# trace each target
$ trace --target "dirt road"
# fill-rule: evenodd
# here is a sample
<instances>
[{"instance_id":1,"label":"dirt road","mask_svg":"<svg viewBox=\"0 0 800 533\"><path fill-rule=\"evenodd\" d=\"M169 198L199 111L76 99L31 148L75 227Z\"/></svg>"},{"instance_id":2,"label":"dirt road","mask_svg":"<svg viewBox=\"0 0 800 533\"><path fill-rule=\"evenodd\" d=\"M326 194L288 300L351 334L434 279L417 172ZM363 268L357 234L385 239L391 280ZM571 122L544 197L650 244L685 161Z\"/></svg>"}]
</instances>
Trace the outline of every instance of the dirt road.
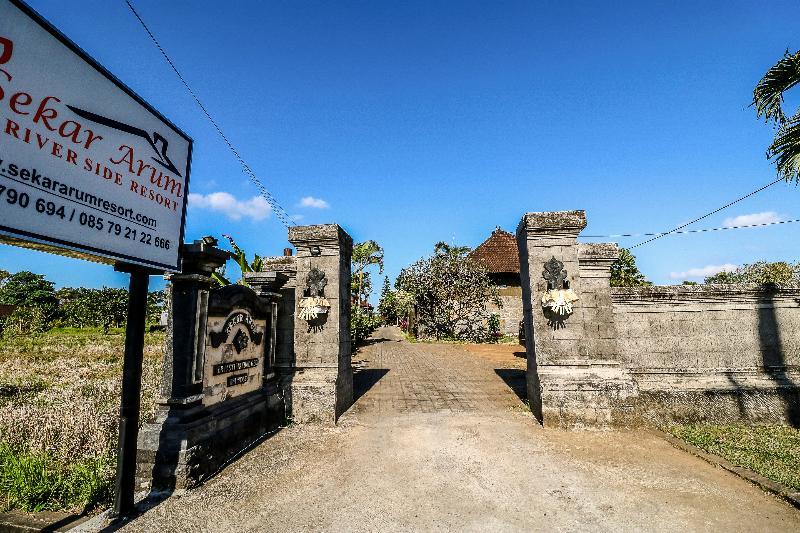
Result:
<instances>
[{"instance_id":1,"label":"dirt road","mask_svg":"<svg viewBox=\"0 0 800 533\"><path fill-rule=\"evenodd\" d=\"M487 357L454 345L411 344L401 339L397 330L385 328L376 334L373 343L359 352L356 377L357 402L335 428L293 426L282 430L200 488L160 504L127 526L125 531L250 531L505 530L790 531L800 529L800 512L733 475L674 448L654 434L643 431L563 431L539 428L521 401L524 361L509 351L507 358Z\"/></svg>"}]
</instances>

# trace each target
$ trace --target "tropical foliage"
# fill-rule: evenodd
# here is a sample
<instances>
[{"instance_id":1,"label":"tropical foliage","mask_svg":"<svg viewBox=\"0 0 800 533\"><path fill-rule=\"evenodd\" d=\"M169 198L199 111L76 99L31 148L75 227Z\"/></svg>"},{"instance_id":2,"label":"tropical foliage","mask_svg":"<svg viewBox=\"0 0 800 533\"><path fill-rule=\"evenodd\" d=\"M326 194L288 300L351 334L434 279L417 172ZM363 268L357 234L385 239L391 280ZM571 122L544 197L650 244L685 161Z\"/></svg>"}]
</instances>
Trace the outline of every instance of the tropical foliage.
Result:
<instances>
[{"instance_id":1,"label":"tropical foliage","mask_svg":"<svg viewBox=\"0 0 800 533\"><path fill-rule=\"evenodd\" d=\"M612 264L611 269L610 285L613 287L626 287L647 286L652 285L639 270L636 264L636 257L626 248L620 248L620 257Z\"/></svg>"},{"instance_id":2,"label":"tropical foliage","mask_svg":"<svg viewBox=\"0 0 800 533\"><path fill-rule=\"evenodd\" d=\"M263 258L255 253L252 261L248 261L246 252L238 246L231 236L224 234L222 235L230 242L232 249L232 259L239 268L242 277L236 283L242 285L246 285L244 274L251 272L262 272L264 267ZM212 274L212 278L216 281L219 286L232 285L231 281L226 276L225 267L223 267Z\"/></svg>"},{"instance_id":3,"label":"tropical foliage","mask_svg":"<svg viewBox=\"0 0 800 533\"><path fill-rule=\"evenodd\" d=\"M488 326L489 316L487 305L491 300L501 306L496 287L491 282L485 268L467 257L468 250L464 247L452 247L440 242L435 247L432 257L422 259L402 270L395 283L396 288L409 294L413 299L421 336L443 339L455 339L477 341L487 340L489 336Z\"/></svg>"},{"instance_id":4,"label":"tropical foliage","mask_svg":"<svg viewBox=\"0 0 800 533\"><path fill-rule=\"evenodd\" d=\"M705 284L723 284L752 283L766 285L786 286L791 285L800 285L800 263L758 261L751 264L745 264L730 272L722 272L705 278Z\"/></svg>"},{"instance_id":5,"label":"tropical foliage","mask_svg":"<svg viewBox=\"0 0 800 533\"><path fill-rule=\"evenodd\" d=\"M403 320L407 322L414 305L414 299L412 295L405 291L401 290L393 290L388 277L385 277L384 283L379 302L378 310L385 323L389 324L393 324Z\"/></svg>"},{"instance_id":6,"label":"tropical foliage","mask_svg":"<svg viewBox=\"0 0 800 533\"><path fill-rule=\"evenodd\" d=\"M351 320L350 325L352 341L356 343L360 342L370 335L382 322L381 317L373 313L367 304L372 291L371 272L367 269L377 266L379 274L383 273L384 263L384 252L381 246L373 240L368 240L354 245L351 262Z\"/></svg>"},{"instance_id":7,"label":"tropical foliage","mask_svg":"<svg viewBox=\"0 0 800 533\"><path fill-rule=\"evenodd\" d=\"M752 105L755 109L758 117L777 128L773 140L766 152L767 158L774 161L778 174L788 181L800 181L800 109L789 117L783 108L785 92L800 83L800 50L792 54L787 50L782 58L770 68L754 89Z\"/></svg>"},{"instance_id":8,"label":"tropical foliage","mask_svg":"<svg viewBox=\"0 0 800 533\"><path fill-rule=\"evenodd\" d=\"M354 245L351 262L352 266L351 289L353 301L357 304L367 301L372 291L372 287L370 273L367 269L372 266L377 266L379 275L383 273L384 265L384 252L381 246L373 240L369 240Z\"/></svg>"},{"instance_id":9,"label":"tropical foliage","mask_svg":"<svg viewBox=\"0 0 800 533\"><path fill-rule=\"evenodd\" d=\"M351 339L353 343L359 343L366 339L373 331L382 325L383 322L379 316L366 310L354 310L351 314L350 327Z\"/></svg>"},{"instance_id":10,"label":"tropical foliage","mask_svg":"<svg viewBox=\"0 0 800 533\"><path fill-rule=\"evenodd\" d=\"M110 329L124 326L127 314L128 292L124 289L104 287L99 289L65 287L56 291L53 284L40 275L24 271L18 273L5 275L0 283L0 304L16 306L14 312L0 321L0 328L4 336L44 332L52 327L88 328L92 327L103 328L106 332ZM148 294L147 319L148 324L158 324L165 303L165 291L155 291Z\"/></svg>"}]
</instances>

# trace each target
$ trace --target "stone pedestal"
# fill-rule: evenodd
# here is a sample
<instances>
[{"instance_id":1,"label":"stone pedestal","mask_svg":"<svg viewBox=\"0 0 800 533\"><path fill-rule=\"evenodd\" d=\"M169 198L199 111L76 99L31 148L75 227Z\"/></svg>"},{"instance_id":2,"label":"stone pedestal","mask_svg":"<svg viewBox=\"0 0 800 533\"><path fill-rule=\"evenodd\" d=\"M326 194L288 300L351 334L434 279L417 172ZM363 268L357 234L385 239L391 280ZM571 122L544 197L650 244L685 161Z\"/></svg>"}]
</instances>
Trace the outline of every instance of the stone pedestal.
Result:
<instances>
[{"instance_id":1,"label":"stone pedestal","mask_svg":"<svg viewBox=\"0 0 800 533\"><path fill-rule=\"evenodd\" d=\"M253 315L264 325L263 331L253 332L247 343L238 340L237 349L252 351L255 345L260 349L268 348L270 315L267 301L261 299L250 289L239 286L226 287L223 295L218 295L211 277L213 270L225 263L231 254L215 247L215 239L207 238L184 246L182 272L169 276L168 322L162 383L159 394L155 420L144 425L139 434L137 457L137 483L140 489L167 492L190 487L211 475L230 458L255 440L283 422L284 409L268 359L258 352L258 368L247 367L243 372L229 374L235 379L229 386L247 382L243 394L239 389L219 395L219 384L212 392L208 376L223 374L215 379L224 381L228 371L212 372L204 356L214 341L209 341L208 320L210 303L215 309L215 316L237 306L248 316ZM262 382L254 388L252 379L247 374L250 370L254 376L262 375ZM238 331L238 322L232 319L230 329ZM219 342L231 342L227 336Z\"/></svg>"},{"instance_id":2,"label":"stone pedestal","mask_svg":"<svg viewBox=\"0 0 800 533\"><path fill-rule=\"evenodd\" d=\"M295 311L296 306L295 297L296 269L295 257L289 255L287 256L267 257L263 258L264 272L273 272L286 281L274 289L280 296L278 303L279 311L276 324L275 368L280 378L293 371L295 362L294 347Z\"/></svg>"},{"instance_id":3,"label":"stone pedestal","mask_svg":"<svg viewBox=\"0 0 800 533\"><path fill-rule=\"evenodd\" d=\"M297 249L295 286L294 373L286 378L287 401L291 406L292 419L297 422L319 422L333 424L353 402L353 377L351 365L350 310L350 284L352 239L342 228L334 224L307 226L294 226L289 229L289 240ZM299 317L299 306L302 299L312 296L322 296L330 306L327 312L310 321ZM324 275L324 283L319 282L320 274Z\"/></svg>"}]
</instances>

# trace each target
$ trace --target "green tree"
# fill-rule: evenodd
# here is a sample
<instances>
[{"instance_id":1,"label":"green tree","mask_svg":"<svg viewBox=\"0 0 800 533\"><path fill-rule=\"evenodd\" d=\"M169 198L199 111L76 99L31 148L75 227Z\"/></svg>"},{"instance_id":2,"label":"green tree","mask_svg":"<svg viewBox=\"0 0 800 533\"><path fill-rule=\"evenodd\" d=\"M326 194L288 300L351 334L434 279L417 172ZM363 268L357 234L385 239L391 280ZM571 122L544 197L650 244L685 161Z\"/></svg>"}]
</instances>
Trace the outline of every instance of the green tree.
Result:
<instances>
[{"instance_id":1,"label":"green tree","mask_svg":"<svg viewBox=\"0 0 800 533\"><path fill-rule=\"evenodd\" d=\"M371 281L366 270L369 266L377 265L379 274L383 274L384 264L384 252L378 243L373 240L368 240L354 245L351 262L352 266L351 291L354 291L353 298L357 308L361 303L367 299L372 290L371 283L367 288L366 283Z\"/></svg>"},{"instance_id":2,"label":"green tree","mask_svg":"<svg viewBox=\"0 0 800 533\"><path fill-rule=\"evenodd\" d=\"M106 332L113 327L121 327L125 324L127 316L128 293L127 289L103 287L99 289L65 287L59 290L56 294L59 300L59 315L61 324L70 327L80 328L87 327L102 327ZM155 293L148 293L148 302L152 297Z\"/></svg>"},{"instance_id":3,"label":"green tree","mask_svg":"<svg viewBox=\"0 0 800 533\"><path fill-rule=\"evenodd\" d=\"M773 140L766 152L767 158L774 161L779 176L788 181L800 180L800 109L788 117L783 108L785 92L800 84L800 50L792 54L787 50L779 61L769 69L754 89L752 104L758 116L774 126L776 130Z\"/></svg>"},{"instance_id":4,"label":"green tree","mask_svg":"<svg viewBox=\"0 0 800 533\"><path fill-rule=\"evenodd\" d=\"M647 286L652 285L639 270L636 264L635 256L626 248L620 248L620 254L618 259L612 264L611 269L610 285L613 287L624 287Z\"/></svg>"},{"instance_id":5,"label":"green tree","mask_svg":"<svg viewBox=\"0 0 800 533\"><path fill-rule=\"evenodd\" d=\"M722 272L705 278L705 284L729 284L746 283L781 286L800 285L800 263L774 262L759 261L751 264L745 264L730 272Z\"/></svg>"},{"instance_id":6,"label":"green tree","mask_svg":"<svg viewBox=\"0 0 800 533\"><path fill-rule=\"evenodd\" d=\"M45 318L49 323L55 316L58 306L58 302L53 283L45 279L45 277L28 271L22 271L7 277L0 287L0 304L15 305L21 307L39 308L44 314Z\"/></svg>"},{"instance_id":7,"label":"green tree","mask_svg":"<svg viewBox=\"0 0 800 533\"><path fill-rule=\"evenodd\" d=\"M397 320L396 305L396 292L392 290L390 281L387 275L385 276L378 307L378 311L380 315L387 324L393 323Z\"/></svg>"},{"instance_id":8,"label":"green tree","mask_svg":"<svg viewBox=\"0 0 800 533\"><path fill-rule=\"evenodd\" d=\"M438 241L434 246L434 253L437 255L446 255L456 257L463 257L467 256L471 252L471 248L466 246L462 246L450 245L443 241Z\"/></svg>"},{"instance_id":9,"label":"green tree","mask_svg":"<svg viewBox=\"0 0 800 533\"><path fill-rule=\"evenodd\" d=\"M453 338L482 341L487 339L489 314L486 306L491 300L500 305L496 287L492 284L485 268L467 257L463 246L455 253L452 246L445 249L437 244L431 257L422 259L402 270L395 283L397 289L411 295L417 314L417 319L423 335L440 338Z\"/></svg>"}]
</instances>

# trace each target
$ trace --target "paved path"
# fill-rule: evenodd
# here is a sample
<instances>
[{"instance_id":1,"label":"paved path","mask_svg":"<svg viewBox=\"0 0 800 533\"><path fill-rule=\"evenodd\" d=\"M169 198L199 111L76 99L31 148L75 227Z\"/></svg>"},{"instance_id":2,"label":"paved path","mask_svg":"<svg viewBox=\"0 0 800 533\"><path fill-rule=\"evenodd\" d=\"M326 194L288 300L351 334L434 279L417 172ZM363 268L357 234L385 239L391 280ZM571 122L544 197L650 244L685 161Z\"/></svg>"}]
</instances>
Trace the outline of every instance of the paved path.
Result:
<instances>
[{"instance_id":1,"label":"paved path","mask_svg":"<svg viewBox=\"0 0 800 533\"><path fill-rule=\"evenodd\" d=\"M134 531L364 531L393 530L642 531L797 531L800 527L800 512L735 476L676 449L649 432L559 431L538 427L511 386L521 393L523 360L509 352L508 358L485 357L453 345L408 344L393 329L383 329L376 334L373 344L360 351L356 363L357 402L335 428L294 426L281 431L202 487L160 504L124 529Z\"/></svg>"}]
</instances>

